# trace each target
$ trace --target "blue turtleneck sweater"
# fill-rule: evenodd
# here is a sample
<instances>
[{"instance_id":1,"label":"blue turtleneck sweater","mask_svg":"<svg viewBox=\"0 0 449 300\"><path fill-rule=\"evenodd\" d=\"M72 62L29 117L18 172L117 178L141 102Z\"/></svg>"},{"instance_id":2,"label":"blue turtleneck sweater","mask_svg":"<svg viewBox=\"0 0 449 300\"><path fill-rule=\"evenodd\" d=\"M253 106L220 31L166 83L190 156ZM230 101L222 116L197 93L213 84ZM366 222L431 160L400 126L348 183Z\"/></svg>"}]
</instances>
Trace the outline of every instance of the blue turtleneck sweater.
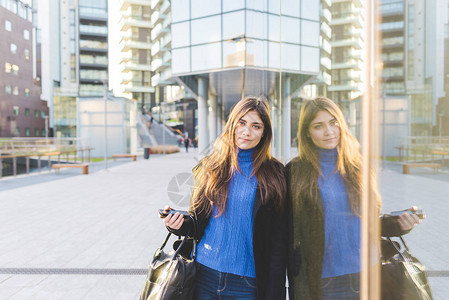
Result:
<instances>
[{"instance_id":1,"label":"blue turtleneck sweater","mask_svg":"<svg viewBox=\"0 0 449 300\"><path fill-rule=\"evenodd\" d=\"M218 271L228 273L249 277L255 277L255 267L253 253L253 209L257 184L257 180L255 176L251 174L253 161L252 156L254 149L247 150L239 150L238 155L238 162L242 173L236 171L233 176L229 184L229 188L227 200L226 210L221 216L217 217L218 211L214 207L214 212L210 219L203 236L198 246L197 257L197 261L201 264Z\"/></svg>"},{"instance_id":2,"label":"blue turtleneck sweater","mask_svg":"<svg viewBox=\"0 0 449 300\"><path fill-rule=\"evenodd\" d=\"M325 249L322 273L322 278L338 276L360 272L360 220L352 211L349 205L346 187L343 179L339 172L335 172L337 157L337 149L327 150L319 149L321 170L323 174L318 180L318 184L323 204L325 224Z\"/></svg>"}]
</instances>

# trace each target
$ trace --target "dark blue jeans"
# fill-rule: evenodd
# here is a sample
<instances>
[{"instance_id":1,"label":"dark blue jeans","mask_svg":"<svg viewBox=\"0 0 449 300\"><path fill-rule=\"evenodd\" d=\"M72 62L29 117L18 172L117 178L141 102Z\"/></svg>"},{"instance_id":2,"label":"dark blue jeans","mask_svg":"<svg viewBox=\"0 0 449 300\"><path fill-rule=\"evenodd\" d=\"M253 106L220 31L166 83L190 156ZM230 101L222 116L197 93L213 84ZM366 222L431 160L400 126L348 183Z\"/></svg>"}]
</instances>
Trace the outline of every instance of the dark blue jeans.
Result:
<instances>
[{"instance_id":1,"label":"dark blue jeans","mask_svg":"<svg viewBox=\"0 0 449 300\"><path fill-rule=\"evenodd\" d=\"M225 299L256 299L256 280L255 278L236 275L217 271L197 263L196 284L196 299L200 300Z\"/></svg>"},{"instance_id":2,"label":"dark blue jeans","mask_svg":"<svg viewBox=\"0 0 449 300\"><path fill-rule=\"evenodd\" d=\"M321 280L321 290L322 300L332 300L349 299L358 300L360 295L359 282L359 273L352 274L348 274L340 276L335 277L323 278Z\"/></svg>"}]
</instances>

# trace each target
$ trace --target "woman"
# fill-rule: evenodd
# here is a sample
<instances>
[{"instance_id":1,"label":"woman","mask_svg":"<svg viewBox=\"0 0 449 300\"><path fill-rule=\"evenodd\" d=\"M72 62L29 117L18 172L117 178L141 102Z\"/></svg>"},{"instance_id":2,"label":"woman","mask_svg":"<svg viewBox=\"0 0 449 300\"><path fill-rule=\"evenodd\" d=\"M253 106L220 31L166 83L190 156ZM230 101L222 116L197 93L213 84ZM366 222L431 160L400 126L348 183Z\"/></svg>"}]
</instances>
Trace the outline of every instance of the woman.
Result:
<instances>
[{"instance_id":1,"label":"woman","mask_svg":"<svg viewBox=\"0 0 449 300\"><path fill-rule=\"evenodd\" d=\"M289 239L289 257L288 270L290 299L359 299L360 245L360 197L362 188L361 167L361 157L357 140L351 136L341 111L335 103L326 98L319 98L305 102L301 108L298 141L299 155L286 165L287 186L290 210ZM418 217L412 214L405 213L397 218L384 216L381 223L383 236L395 236L404 234L411 230L419 221ZM379 210L381 197L377 197Z\"/></svg>"},{"instance_id":2,"label":"woman","mask_svg":"<svg viewBox=\"0 0 449 300\"><path fill-rule=\"evenodd\" d=\"M196 299L285 299L285 277L287 250L287 219L284 214L283 203L286 196L286 184L283 165L271 156L270 151L272 132L269 108L265 101L257 97L247 97L237 103L230 115L223 132L214 144L213 152L201 160L193 170L195 185L192 195L191 214L195 216L197 225L195 233L189 222L184 223L183 218L177 213L164 219L165 224L173 233L193 235L198 242L197 258L198 268L196 280Z\"/></svg>"}]
</instances>

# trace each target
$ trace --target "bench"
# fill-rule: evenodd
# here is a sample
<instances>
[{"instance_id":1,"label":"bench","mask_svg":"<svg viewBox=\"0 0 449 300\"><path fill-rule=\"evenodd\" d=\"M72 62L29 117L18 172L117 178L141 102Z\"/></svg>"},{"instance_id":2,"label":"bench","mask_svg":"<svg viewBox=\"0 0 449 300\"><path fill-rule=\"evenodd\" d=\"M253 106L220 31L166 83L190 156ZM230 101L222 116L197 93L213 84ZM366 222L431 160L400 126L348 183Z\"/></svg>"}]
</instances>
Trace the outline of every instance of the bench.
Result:
<instances>
[{"instance_id":1,"label":"bench","mask_svg":"<svg viewBox=\"0 0 449 300\"><path fill-rule=\"evenodd\" d=\"M133 154L115 154L111 156L115 160L117 158L132 158L134 162L135 160L136 162L136 159L137 155Z\"/></svg>"},{"instance_id":2,"label":"bench","mask_svg":"<svg viewBox=\"0 0 449 300\"><path fill-rule=\"evenodd\" d=\"M436 173L438 169L441 168L441 164L431 163L404 163L403 166L403 174L410 174L410 168L415 167L424 167L433 168Z\"/></svg>"},{"instance_id":3,"label":"bench","mask_svg":"<svg viewBox=\"0 0 449 300\"><path fill-rule=\"evenodd\" d=\"M82 168L83 174L88 174L88 164L53 164L52 167L58 171L62 168Z\"/></svg>"}]
</instances>

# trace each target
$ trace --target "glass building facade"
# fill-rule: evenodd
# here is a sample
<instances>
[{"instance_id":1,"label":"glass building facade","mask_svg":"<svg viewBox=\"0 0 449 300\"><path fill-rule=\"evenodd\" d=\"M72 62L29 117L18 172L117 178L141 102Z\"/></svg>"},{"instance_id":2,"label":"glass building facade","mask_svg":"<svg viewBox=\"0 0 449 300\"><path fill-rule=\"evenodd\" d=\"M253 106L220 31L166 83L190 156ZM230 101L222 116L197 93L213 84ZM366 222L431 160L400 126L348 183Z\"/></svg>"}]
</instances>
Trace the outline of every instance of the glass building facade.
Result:
<instances>
[{"instance_id":1,"label":"glass building facade","mask_svg":"<svg viewBox=\"0 0 449 300\"><path fill-rule=\"evenodd\" d=\"M277 1L228 1L174 0L172 4L172 73L179 74L198 73L212 71L246 67L268 70L277 70L282 69L286 72L299 73L317 73L319 69L320 50L319 45L320 20L319 11L319 1L282 1L282 5Z\"/></svg>"}]
</instances>

